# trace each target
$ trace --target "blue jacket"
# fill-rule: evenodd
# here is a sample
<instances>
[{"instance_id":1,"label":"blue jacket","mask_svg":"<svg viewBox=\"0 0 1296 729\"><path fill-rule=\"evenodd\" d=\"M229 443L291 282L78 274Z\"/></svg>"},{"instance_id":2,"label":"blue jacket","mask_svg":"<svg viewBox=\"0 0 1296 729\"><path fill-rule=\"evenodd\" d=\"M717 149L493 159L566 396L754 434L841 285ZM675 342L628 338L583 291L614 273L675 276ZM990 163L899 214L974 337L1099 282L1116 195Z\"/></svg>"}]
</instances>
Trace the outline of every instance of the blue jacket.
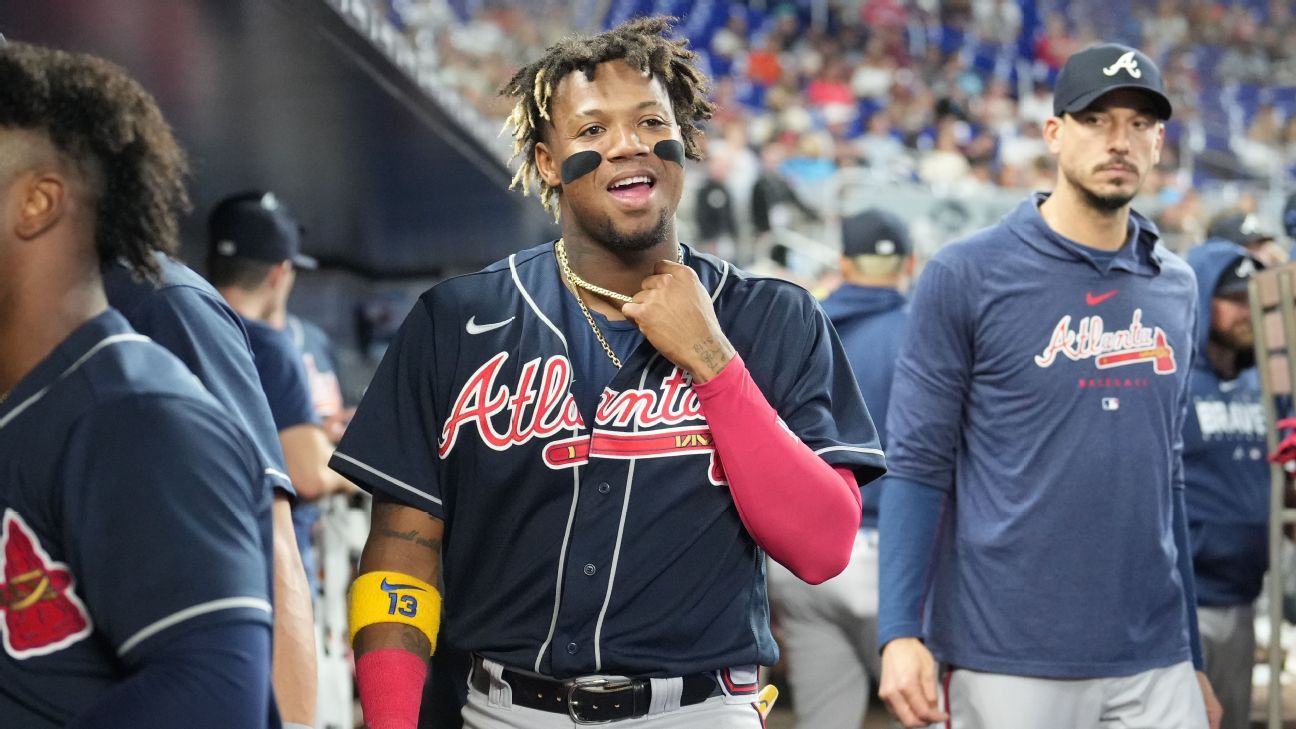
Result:
<instances>
[{"instance_id":1,"label":"blue jacket","mask_svg":"<svg viewBox=\"0 0 1296 729\"><path fill-rule=\"evenodd\" d=\"M1190 659L1189 589L1182 579L1173 521L1182 486L1180 437L1197 319L1196 282L1188 265L1159 244L1155 225L1133 212L1129 219L1129 242L1107 263L1051 230L1038 211L1043 196L1031 196L996 225L942 248L926 266L913 294L909 334L898 359L887 423L890 480L886 502L902 480L946 492L925 601L924 635L936 659L973 670L1053 678L1090 678L1128 675ZM882 560L887 560L888 519L882 519ZM918 616L881 614L880 621L915 620Z\"/></svg>"},{"instance_id":2,"label":"blue jacket","mask_svg":"<svg viewBox=\"0 0 1296 729\"><path fill-rule=\"evenodd\" d=\"M837 331L869 411L875 415L878 434L885 451L887 442L884 424L896 362L907 329L909 312L905 297L894 289L844 284L824 300L822 306ZM863 504L862 526L876 528L880 495L885 478L862 490Z\"/></svg>"},{"instance_id":3,"label":"blue jacket","mask_svg":"<svg viewBox=\"0 0 1296 729\"><path fill-rule=\"evenodd\" d=\"M1249 367L1232 380L1221 380L1204 355L1210 331L1212 293L1224 269L1246 252L1231 241L1211 241L1190 251L1186 256L1199 281L1197 339L1199 355L1191 372L1189 405L1183 433L1187 508L1196 576L1198 604L1218 606L1249 604L1257 598L1268 563L1267 538L1269 471L1266 460L1265 423L1257 368Z\"/></svg>"}]
</instances>

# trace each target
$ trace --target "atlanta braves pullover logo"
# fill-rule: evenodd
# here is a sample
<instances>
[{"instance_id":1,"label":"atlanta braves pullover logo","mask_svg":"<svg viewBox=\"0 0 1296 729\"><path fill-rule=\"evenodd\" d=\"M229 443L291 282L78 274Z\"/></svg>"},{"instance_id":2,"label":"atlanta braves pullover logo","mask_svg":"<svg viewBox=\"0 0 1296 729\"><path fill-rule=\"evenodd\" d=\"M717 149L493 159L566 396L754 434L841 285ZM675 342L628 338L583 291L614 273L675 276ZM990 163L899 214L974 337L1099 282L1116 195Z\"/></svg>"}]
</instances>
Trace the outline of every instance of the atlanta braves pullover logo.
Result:
<instances>
[{"instance_id":1,"label":"atlanta braves pullover logo","mask_svg":"<svg viewBox=\"0 0 1296 729\"><path fill-rule=\"evenodd\" d=\"M1041 354L1035 356L1034 361L1040 368L1048 368L1061 354L1074 362L1092 358L1098 370L1151 362L1154 373L1161 375L1173 374L1177 369L1173 350L1165 333L1160 327L1148 328L1142 324L1142 309L1135 309L1130 326L1125 329L1105 331L1103 318L1098 314L1082 318L1076 328L1072 329L1072 319L1070 315L1063 316L1054 329L1048 345Z\"/></svg>"},{"instance_id":2,"label":"atlanta braves pullover logo","mask_svg":"<svg viewBox=\"0 0 1296 729\"><path fill-rule=\"evenodd\" d=\"M6 508L0 529L0 605L3 621L0 625L5 651L14 658L19 660L55 652L83 639L92 632L92 623L86 608L75 592L75 580L66 564L53 561L40 545L36 536L15 511Z\"/></svg>"},{"instance_id":3,"label":"atlanta braves pullover logo","mask_svg":"<svg viewBox=\"0 0 1296 729\"><path fill-rule=\"evenodd\" d=\"M700 401L691 385L691 378L675 367L653 388L618 390L604 389L595 413L595 428L590 432L549 442L543 450L544 463L556 470L586 464L591 457L628 459L666 457L703 453L711 455L709 475L712 482L718 485L726 482L715 452L713 438L703 416ZM489 359L468 378L442 428L438 451L441 458L445 459L456 445L462 428L473 425L484 443L498 452L564 431L580 431L586 426L569 391L571 364L564 356L530 360L521 367L515 388L495 384L500 370L509 355L502 352ZM507 411L510 415L507 430L496 428L495 417Z\"/></svg>"}]
</instances>

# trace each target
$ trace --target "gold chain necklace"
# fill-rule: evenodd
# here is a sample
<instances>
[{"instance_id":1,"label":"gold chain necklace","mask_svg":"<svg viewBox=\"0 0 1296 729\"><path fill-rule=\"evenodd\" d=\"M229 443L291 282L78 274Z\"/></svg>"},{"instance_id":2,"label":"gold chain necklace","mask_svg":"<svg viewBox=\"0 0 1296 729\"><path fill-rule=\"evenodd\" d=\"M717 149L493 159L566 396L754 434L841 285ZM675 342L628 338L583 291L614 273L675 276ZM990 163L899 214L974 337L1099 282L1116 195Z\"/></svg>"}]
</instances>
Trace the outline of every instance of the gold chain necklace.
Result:
<instances>
[{"instance_id":1,"label":"gold chain necklace","mask_svg":"<svg viewBox=\"0 0 1296 729\"><path fill-rule=\"evenodd\" d=\"M623 303L632 303L632 297L589 283L578 276L571 270L565 247L565 241L560 238L555 244L555 253L562 275L577 288L575 292L578 304L585 318L607 356L618 370L622 368L622 363L605 338L580 294L579 289L584 289L601 296ZM677 246L677 261L682 264L683 258L682 247Z\"/></svg>"}]
</instances>

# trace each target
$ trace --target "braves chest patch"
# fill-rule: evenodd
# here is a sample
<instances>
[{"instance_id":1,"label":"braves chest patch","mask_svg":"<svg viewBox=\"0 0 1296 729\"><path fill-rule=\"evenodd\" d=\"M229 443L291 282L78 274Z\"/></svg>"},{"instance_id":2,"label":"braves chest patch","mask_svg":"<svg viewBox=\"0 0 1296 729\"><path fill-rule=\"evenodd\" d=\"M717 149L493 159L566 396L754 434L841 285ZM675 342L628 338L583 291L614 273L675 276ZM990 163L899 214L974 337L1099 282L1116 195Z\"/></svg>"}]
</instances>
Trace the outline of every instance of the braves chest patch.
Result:
<instances>
[{"instance_id":1,"label":"braves chest patch","mask_svg":"<svg viewBox=\"0 0 1296 729\"><path fill-rule=\"evenodd\" d=\"M1034 363L1041 368L1048 368L1061 357L1074 361L1092 360L1096 368L1103 370L1121 367L1149 366L1154 375L1171 375L1177 371L1175 351L1165 331L1159 326L1143 324L1143 309L1134 309L1129 325L1125 328L1108 330L1102 316L1097 314L1083 317L1073 327L1073 317L1069 314L1062 317L1055 326L1043 351L1034 357Z\"/></svg>"},{"instance_id":2,"label":"braves chest patch","mask_svg":"<svg viewBox=\"0 0 1296 729\"><path fill-rule=\"evenodd\" d=\"M592 458L630 459L675 457L698 454L710 455L709 480L717 486L726 483L711 434L689 376L674 367L666 375L644 389L604 390L595 413L594 428L580 435L553 440L542 448L542 460L548 468L557 470L585 464ZM584 432L585 424L570 389L572 366L566 357L559 355L543 360L539 357L522 364L515 385L496 382L508 354L502 352L489 359L470 376L458 394L441 430L437 454L445 460L467 431L489 448L501 452L535 439L544 440L563 432Z\"/></svg>"},{"instance_id":3,"label":"braves chest patch","mask_svg":"<svg viewBox=\"0 0 1296 729\"><path fill-rule=\"evenodd\" d=\"M5 509L0 531L0 613L3 617L0 632L6 653L18 660L57 652L87 637L94 629L87 609L75 592L75 579L66 564L52 560L43 548L34 532L13 509Z\"/></svg>"}]
</instances>

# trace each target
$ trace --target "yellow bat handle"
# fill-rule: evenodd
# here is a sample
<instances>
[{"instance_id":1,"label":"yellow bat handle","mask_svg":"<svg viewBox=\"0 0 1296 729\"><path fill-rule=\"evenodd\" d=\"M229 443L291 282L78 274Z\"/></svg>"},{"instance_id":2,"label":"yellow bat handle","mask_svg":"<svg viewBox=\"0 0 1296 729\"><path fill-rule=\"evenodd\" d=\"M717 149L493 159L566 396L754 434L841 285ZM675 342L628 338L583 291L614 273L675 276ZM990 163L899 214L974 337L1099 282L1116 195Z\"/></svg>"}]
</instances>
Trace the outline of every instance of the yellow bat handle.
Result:
<instances>
[{"instance_id":1,"label":"yellow bat handle","mask_svg":"<svg viewBox=\"0 0 1296 729\"><path fill-rule=\"evenodd\" d=\"M759 693L756 700L756 707L763 719L767 717L778 698L779 692L777 688L772 683L764 687Z\"/></svg>"}]
</instances>

